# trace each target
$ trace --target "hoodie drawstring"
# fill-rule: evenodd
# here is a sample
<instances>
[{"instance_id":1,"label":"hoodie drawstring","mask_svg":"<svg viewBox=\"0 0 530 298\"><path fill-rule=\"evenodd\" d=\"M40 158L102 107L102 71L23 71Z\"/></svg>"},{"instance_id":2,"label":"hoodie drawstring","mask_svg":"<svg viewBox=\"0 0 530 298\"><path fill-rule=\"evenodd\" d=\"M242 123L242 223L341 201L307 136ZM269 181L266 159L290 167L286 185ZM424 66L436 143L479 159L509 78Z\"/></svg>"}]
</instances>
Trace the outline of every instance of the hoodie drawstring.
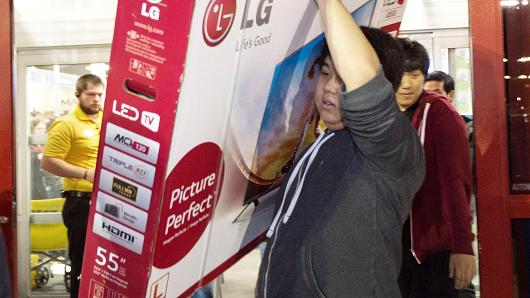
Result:
<instances>
[{"instance_id":1,"label":"hoodie drawstring","mask_svg":"<svg viewBox=\"0 0 530 298\"><path fill-rule=\"evenodd\" d=\"M288 220L296 204L302 189L306 174L311 164L314 160L321 146L325 142L335 134L331 133L329 134L321 134L318 138L306 152L302 157L295 167L288 180L284 193L281 205L266 235L269 239L272 236L280 219L285 202L290 189L293 182L296 177L299 176L299 173L306 159L309 157L309 160L305 169L302 176L301 180L297 183L294 195L289 207L283 219L283 221L285 224Z\"/></svg>"}]
</instances>

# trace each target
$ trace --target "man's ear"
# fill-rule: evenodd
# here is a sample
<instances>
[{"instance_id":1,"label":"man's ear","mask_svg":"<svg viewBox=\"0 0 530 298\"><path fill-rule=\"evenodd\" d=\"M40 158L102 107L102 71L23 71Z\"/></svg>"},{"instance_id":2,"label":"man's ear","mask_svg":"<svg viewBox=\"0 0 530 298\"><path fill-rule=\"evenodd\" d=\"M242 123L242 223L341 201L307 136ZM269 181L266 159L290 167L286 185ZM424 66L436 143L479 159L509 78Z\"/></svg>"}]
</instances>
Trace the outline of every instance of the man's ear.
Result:
<instances>
[{"instance_id":1,"label":"man's ear","mask_svg":"<svg viewBox=\"0 0 530 298\"><path fill-rule=\"evenodd\" d=\"M448 93L447 94L447 98L452 102L454 98L455 92L456 91L452 90Z\"/></svg>"},{"instance_id":2,"label":"man's ear","mask_svg":"<svg viewBox=\"0 0 530 298\"><path fill-rule=\"evenodd\" d=\"M76 91L75 93L74 93L77 98L79 98L80 94L80 93Z\"/></svg>"}]
</instances>

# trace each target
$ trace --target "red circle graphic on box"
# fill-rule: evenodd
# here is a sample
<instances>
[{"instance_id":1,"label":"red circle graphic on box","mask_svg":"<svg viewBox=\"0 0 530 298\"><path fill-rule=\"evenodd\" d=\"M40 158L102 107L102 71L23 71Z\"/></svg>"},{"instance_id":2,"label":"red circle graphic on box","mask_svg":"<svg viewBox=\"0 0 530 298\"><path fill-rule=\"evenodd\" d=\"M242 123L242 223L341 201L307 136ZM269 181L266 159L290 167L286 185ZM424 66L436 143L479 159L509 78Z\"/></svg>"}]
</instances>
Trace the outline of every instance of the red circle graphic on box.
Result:
<instances>
[{"instance_id":1,"label":"red circle graphic on box","mask_svg":"<svg viewBox=\"0 0 530 298\"><path fill-rule=\"evenodd\" d=\"M207 44L212 47L218 45L225 39L229 32L235 19L236 9L236 0L211 0L208 5L203 20L203 26L202 30L204 39Z\"/></svg>"},{"instance_id":2,"label":"red circle graphic on box","mask_svg":"<svg viewBox=\"0 0 530 298\"><path fill-rule=\"evenodd\" d=\"M223 180L224 164L222 160L222 151L215 143L207 142L197 146L190 151L181 159L168 176L165 187L160 219L158 228L154 260L154 265L158 268L167 268L175 264L185 257L194 246L202 235L211 219L212 215Z\"/></svg>"}]
</instances>

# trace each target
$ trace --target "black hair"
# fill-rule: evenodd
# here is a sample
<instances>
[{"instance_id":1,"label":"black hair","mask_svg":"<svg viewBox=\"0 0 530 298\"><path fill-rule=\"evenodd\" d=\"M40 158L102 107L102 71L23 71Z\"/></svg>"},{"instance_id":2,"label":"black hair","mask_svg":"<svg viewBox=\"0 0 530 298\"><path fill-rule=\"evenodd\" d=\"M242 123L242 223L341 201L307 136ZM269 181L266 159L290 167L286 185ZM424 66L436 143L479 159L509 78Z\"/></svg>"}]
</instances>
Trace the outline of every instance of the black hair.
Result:
<instances>
[{"instance_id":1,"label":"black hair","mask_svg":"<svg viewBox=\"0 0 530 298\"><path fill-rule=\"evenodd\" d=\"M395 92L400 84L403 73L403 69L405 56L398 41L387 33L379 29L363 26L359 27L375 51L381 63L385 77L386 77L392 85ZM319 56L313 64L321 65L326 57L330 55L329 49L325 41Z\"/></svg>"},{"instance_id":2,"label":"black hair","mask_svg":"<svg viewBox=\"0 0 530 298\"><path fill-rule=\"evenodd\" d=\"M359 27L375 51L381 63L385 76L390 82L392 85L395 92L400 84L403 73L405 55L400 45L394 37L387 33L379 29L363 26Z\"/></svg>"},{"instance_id":3,"label":"black hair","mask_svg":"<svg viewBox=\"0 0 530 298\"><path fill-rule=\"evenodd\" d=\"M315 60L312 64L308 72L307 76L309 79L313 79L315 74L315 67L317 66L321 68L324 62L325 58L329 55L330 55L329 49L325 40L326 39L324 39L322 47L318 57Z\"/></svg>"},{"instance_id":4,"label":"black hair","mask_svg":"<svg viewBox=\"0 0 530 298\"><path fill-rule=\"evenodd\" d=\"M427 75L430 63L429 57L427 52L425 48L421 44L416 41L411 40L407 38L399 38L398 40L405 54L405 58L404 71L408 72L416 70L420 70L426 77Z\"/></svg>"},{"instance_id":5,"label":"black hair","mask_svg":"<svg viewBox=\"0 0 530 298\"><path fill-rule=\"evenodd\" d=\"M455 90L455 83L452 77L448 74L442 71L435 71L428 74L425 79L425 82L432 81L439 81L443 82L443 86L444 90L447 94Z\"/></svg>"}]
</instances>

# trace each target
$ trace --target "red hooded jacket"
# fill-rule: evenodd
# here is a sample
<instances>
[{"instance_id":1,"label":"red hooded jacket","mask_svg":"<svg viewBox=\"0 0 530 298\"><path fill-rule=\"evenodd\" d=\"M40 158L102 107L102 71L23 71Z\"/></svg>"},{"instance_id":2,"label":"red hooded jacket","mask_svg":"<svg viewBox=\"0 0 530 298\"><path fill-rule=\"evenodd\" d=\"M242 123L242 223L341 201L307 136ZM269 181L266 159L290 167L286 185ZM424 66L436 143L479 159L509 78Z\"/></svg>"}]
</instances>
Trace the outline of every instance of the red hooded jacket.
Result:
<instances>
[{"instance_id":1,"label":"red hooded jacket","mask_svg":"<svg viewBox=\"0 0 530 298\"><path fill-rule=\"evenodd\" d=\"M417 130L424 147L426 174L424 182L414 199L410 216L411 224L411 248L417 259L421 261L431 254L442 251L449 250L452 254L456 253L473 255L472 244L473 236L471 229L470 199L472 188L472 181L470 157L465 123L453 106L445 97L435 93L424 91L419 99L419 105L412 118L412 124Z\"/></svg>"}]
</instances>

